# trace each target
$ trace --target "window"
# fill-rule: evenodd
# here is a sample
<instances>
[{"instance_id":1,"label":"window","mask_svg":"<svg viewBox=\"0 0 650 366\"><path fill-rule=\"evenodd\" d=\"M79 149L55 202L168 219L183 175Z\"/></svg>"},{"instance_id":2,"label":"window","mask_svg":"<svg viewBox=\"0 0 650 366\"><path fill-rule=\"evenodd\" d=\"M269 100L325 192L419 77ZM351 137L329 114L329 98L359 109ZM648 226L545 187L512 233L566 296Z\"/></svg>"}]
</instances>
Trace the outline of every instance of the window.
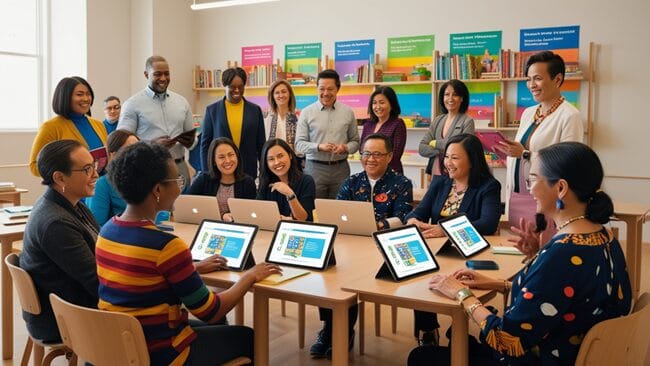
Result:
<instances>
[{"instance_id":1,"label":"window","mask_svg":"<svg viewBox=\"0 0 650 366\"><path fill-rule=\"evenodd\" d=\"M43 79L41 69L42 62L41 55L41 0L1 0L0 6L0 130L29 130L36 129L42 116L42 91Z\"/></svg>"}]
</instances>

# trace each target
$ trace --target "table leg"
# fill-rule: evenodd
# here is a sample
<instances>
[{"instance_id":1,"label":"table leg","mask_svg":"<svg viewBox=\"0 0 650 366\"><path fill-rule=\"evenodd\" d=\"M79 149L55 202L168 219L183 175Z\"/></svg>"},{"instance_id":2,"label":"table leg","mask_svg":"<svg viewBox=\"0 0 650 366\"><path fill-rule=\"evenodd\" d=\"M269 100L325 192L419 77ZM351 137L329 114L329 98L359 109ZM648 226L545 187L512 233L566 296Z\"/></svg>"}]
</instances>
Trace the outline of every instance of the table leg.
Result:
<instances>
[{"instance_id":1,"label":"table leg","mask_svg":"<svg viewBox=\"0 0 650 366\"><path fill-rule=\"evenodd\" d=\"M359 341L359 354L362 355L365 353L365 302L360 300L359 305L359 311L358 313L359 319L358 337Z\"/></svg>"},{"instance_id":2,"label":"table leg","mask_svg":"<svg viewBox=\"0 0 650 366\"><path fill-rule=\"evenodd\" d=\"M306 305L303 303L298 303L298 322L299 330L298 328L299 334L299 348L303 350L305 343L305 324L306 326L305 315ZM284 304L284 299L283 302Z\"/></svg>"},{"instance_id":3,"label":"table leg","mask_svg":"<svg viewBox=\"0 0 650 366\"><path fill-rule=\"evenodd\" d=\"M374 309L375 309L374 313L375 331L375 335L376 337L380 337L381 333L381 304L379 303L375 303Z\"/></svg>"},{"instance_id":4,"label":"table leg","mask_svg":"<svg viewBox=\"0 0 650 366\"><path fill-rule=\"evenodd\" d=\"M254 332L254 360L256 365L268 366L269 362L269 299L268 295L259 289L255 289L253 302L254 302L253 316Z\"/></svg>"},{"instance_id":5,"label":"table leg","mask_svg":"<svg viewBox=\"0 0 650 366\"><path fill-rule=\"evenodd\" d=\"M635 285L633 295L634 300L638 299L640 292L641 281L642 259L642 234L643 222L642 218L638 218L634 223L635 231L636 254L635 269L635 273L633 281Z\"/></svg>"},{"instance_id":6,"label":"table leg","mask_svg":"<svg viewBox=\"0 0 650 366\"><path fill-rule=\"evenodd\" d=\"M618 218L626 223L626 252L625 250L626 258L627 268L630 279L633 300L638 297L639 286L640 274L640 250L638 239L640 231L637 225L640 222L633 216L621 216Z\"/></svg>"},{"instance_id":7,"label":"table leg","mask_svg":"<svg viewBox=\"0 0 650 366\"><path fill-rule=\"evenodd\" d=\"M348 327L348 320L349 316L348 312L349 304L339 304L333 308L333 322L332 345L332 365L337 366L348 366L348 344L349 340Z\"/></svg>"},{"instance_id":8,"label":"table leg","mask_svg":"<svg viewBox=\"0 0 650 366\"><path fill-rule=\"evenodd\" d=\"M459 306L458 309L452 312L452 327L451 342L453 345L451 355L451 366L463 366L468 365L468 319L463 308Z\"/></svg>"},{"instance_id":9,"label":"table leg","mask_svg":"<svg viewBox=\"0 0 650 366\"><path fill-rule=\"evenodd\" d=\"M2 287L1 291L2 301L2 351L3 359L13 359L13 340L14 336L13 331L13 291L12 280L8 268L4 262L4 258L11 253L12 245L12 241L9 239L2 239L0 243L1 247Z\"/></svg>"}]
</instances>

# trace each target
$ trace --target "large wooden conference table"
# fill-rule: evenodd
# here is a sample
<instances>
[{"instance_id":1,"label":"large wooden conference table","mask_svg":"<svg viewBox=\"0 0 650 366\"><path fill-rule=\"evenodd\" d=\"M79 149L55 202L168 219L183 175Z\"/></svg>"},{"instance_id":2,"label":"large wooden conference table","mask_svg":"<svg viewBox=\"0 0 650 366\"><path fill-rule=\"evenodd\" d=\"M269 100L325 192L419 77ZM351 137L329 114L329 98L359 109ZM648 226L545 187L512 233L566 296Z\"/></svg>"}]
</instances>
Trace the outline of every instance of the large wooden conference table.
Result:
<instances>
[{"instance_id":1,"label":"large wooden conference table","mask_svg":"<svg viewBox=\"0 0 650 366\"><path fill-rule=\"evenodd\" d=\"M434 311L451 314L455 321L464 322L455 328L453 337L457 351L467 350L467 318L462 308L452 300L445 299L427 289L429 274L402 283L380 280L375 280L374 276L383 262L372 238L368 237L345 235L337 235L334 246L337 264L324 271L313 271L309 274L275 285L254 284L253 289L253 324L255 331L255 361L257 365L269 365L269 299L274 298L333 309L333 326L332 365L348 365L348 308L357 302L357 293L367 300L376 295L377 301L389 304L398 303L403 307ZM521 256L499 256L495 258L490 251L485 251L478 258L491 258L501 263L501 269L492 274L503 277L512 277L521 267ZM220 271L202 275L204 282L210 286L227 288L240 278L241 272ZM272 232L260 230L256 236L252 252L257 263L263 261L273 236ZM463 266L464 261L460 258L440 258L441 274L448 274ZM189 243L193 238L197 225L176 223L174 233ZM434 251L444 242L441 238L427 241ZM453 365L465 365L467 360L466 356L453 358ZM377 290L377 294L373 295L363 290L360 285L368 283L368 288ZM489 238L496 243L505 242L505 238ZM486 296L488 292L479 292L479 296Z\"/></svg>"}]
</instances>

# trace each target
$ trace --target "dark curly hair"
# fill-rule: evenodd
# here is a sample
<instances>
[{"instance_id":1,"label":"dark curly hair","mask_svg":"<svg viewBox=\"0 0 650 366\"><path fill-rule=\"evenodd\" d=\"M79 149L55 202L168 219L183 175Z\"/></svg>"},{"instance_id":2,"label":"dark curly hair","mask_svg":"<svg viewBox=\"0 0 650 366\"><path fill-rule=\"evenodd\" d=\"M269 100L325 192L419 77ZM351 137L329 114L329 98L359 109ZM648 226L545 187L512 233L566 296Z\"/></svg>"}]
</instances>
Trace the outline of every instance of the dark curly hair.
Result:
<instances>
[{"instance_id":1,"label":"dark curly hair","mask_svg":"<svg viewBox=\"0 0 650 366\"><path fill-rule=\"evenodd\" d=\"M467 87L462 81L455 79L451 79L443 84L440 88L438 97L439 107L443 114L449 113L444 103L444 97L446 89L450 86L458 96L462 97L462 101L458 111L461 113L466 113L468 109L470 101L470 95L469 91Z\"/></svg>"},{"instance_id":2,"label":"dark curly hair","mask_svg":"<svg viewBox=\"0 0 650 366\"><path fill-rule=\"evenodd\" d=\"M141 141L125 148L119 151L109 164L108 171L108 178L121 196L128 204L138 204L143 203L156 184L162 183L167 177L168 173L168 165L172 157L168 149L156 144Z\"/></svg>"},{"instance_id":3,"label":"dark curly hair","mask_svg":"<svg viewBox=\"0 0 650 366\"><path fill-rule=\"evenodd\" d=\"M238 76L241 78L243 84L246 85L247 79L247 73L243 68L239 67L232 67L223 71L222 76L222 83L224 87L229 86L232 82L235 77Z\"/></svg>"}]
</instances>

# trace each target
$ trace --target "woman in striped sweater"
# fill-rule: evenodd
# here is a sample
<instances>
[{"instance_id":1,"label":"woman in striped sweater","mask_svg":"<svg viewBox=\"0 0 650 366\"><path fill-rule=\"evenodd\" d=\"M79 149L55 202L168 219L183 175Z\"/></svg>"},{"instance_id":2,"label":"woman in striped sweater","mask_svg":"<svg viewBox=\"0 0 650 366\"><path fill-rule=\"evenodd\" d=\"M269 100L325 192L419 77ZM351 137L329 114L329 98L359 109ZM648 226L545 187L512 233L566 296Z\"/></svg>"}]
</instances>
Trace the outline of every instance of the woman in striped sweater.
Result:
<instances>
[{"instance_id":1,"label":"woman in striped sweater","mask_svg":"<svg viewBox=\"0 0 650 366\"><path fill-rule=\"evenodd\" d=\"M219 269L224 266L223 257L216 257L201 264L202 268L195 268L187 245L183 240L168 232L160 231L153 223L158 210L170 210L184 183L168 150L158 145L140 142L123 149L110 163L109 178L127 203L124 213L109 220L101 230L96 247L97 267L99 282L99 309L124 312L136 317L142 325L149 349L152 365L193 365L220 364L230 359L241 356L253 358L253 330L247 327L216 324L244 295L254 283L280 271L278 266L262 263L244 273L240 280L229 289L217 294L208 290L198 273ZM201 321L189 321L188 310Z\"/></svg>"}]
</instances>

